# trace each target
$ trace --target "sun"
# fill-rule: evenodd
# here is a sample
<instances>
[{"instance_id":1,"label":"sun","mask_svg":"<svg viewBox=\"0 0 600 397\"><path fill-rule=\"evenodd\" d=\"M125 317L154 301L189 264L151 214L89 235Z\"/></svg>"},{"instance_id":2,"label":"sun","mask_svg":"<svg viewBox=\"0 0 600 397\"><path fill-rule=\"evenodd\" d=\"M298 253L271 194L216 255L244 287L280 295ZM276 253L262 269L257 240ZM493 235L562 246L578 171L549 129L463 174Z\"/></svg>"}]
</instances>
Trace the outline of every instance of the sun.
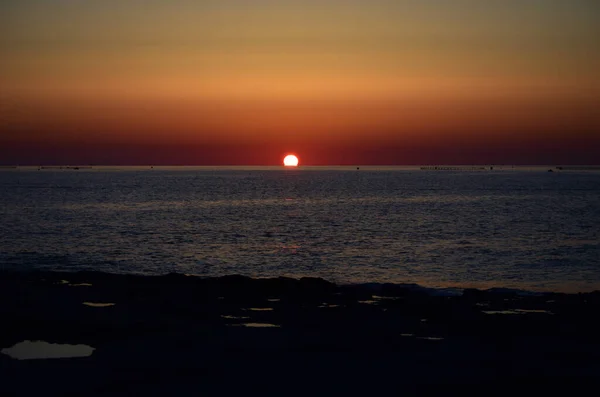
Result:
<instances>
[{"instance_id":1,"label":"sun","mask_svg":"<svg viewBox=\"0 0 600 397\"><path fill-rule=\"evenodd\" d=\"M285 157L283 161L284 166L289 167L297 167L299 163L297 156L293 155L290 154Z\"/></svg>"}]
</instances>

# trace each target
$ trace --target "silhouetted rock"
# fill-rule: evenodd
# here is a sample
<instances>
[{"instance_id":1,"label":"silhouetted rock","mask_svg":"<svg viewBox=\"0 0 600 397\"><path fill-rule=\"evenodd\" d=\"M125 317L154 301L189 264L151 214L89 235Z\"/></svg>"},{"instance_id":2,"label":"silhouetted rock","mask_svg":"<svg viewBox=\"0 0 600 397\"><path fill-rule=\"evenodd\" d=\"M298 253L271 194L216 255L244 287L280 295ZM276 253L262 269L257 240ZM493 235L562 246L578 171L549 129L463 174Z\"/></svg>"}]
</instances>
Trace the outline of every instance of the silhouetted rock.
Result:
<instances>
[{"instance_id":1,"label":"silhouetted rock","mask_svg":"<svg viewBox=\"0 0 600 397\"><path fill-rule=\"evenodd\" d=\"M279 393L304 374L298 392L356 393L358 384L366 391L396 392L400 383L405 394L431 394L451 390L486 394L495 390L514 390L493 387L499 383L516 387L521 379L534 379L541 384L574 381L597 387L600 370L600 326L594 317L600 307L600 292L577 294L541 294L498 288L487 290L465 289L461 295L447 294L412 284L337 285L315 277L254 279L235 275L216 278L203 278L173 273L162 276L119 275L85 271L76 273L35 271L30 273L0 272L0 316L2 320L0 350L26 340L85 345L95 349L90 357L32 362L14 360L0 353L0 370L3 374L0 395L25 394L63 395L67 394L106 395L133 393L148 395L242 394L254 389Z\"/></svg>"}]
</instances>

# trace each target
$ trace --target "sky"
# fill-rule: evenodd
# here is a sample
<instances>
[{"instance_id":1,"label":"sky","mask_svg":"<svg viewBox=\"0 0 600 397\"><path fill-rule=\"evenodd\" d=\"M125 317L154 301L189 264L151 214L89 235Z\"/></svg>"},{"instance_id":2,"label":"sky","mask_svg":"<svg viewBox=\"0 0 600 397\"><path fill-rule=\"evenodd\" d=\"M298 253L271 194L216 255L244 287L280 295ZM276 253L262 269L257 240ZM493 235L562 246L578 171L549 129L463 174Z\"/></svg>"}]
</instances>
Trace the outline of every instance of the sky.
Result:
<instances>
[{"instance_id":1,"label":"sky","mask_svg":"<svg viewBox=\"0 0 600 397\"><path fill-rule=\"evenodd\" d=\"M296 153L305 165L414 164L600 164L600 18L600 3L596 0L204 0L3 0L0 4L0 164L97 164L276 165L286 153Z\"/></svg>"}]
</instances>

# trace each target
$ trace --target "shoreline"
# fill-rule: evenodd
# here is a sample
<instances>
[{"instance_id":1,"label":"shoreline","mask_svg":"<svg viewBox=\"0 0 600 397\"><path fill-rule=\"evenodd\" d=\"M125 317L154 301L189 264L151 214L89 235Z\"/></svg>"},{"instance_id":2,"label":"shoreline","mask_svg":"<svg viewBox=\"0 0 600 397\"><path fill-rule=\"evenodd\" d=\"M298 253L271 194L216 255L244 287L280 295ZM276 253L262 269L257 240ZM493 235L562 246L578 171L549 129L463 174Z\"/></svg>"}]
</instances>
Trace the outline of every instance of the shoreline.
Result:
<instances>
[{"instance_id":1,"label":"shoreline","mask_svg":"<svg viewBox=\"0 0 600 397\"><path fill-rule=\"evenodd\" d=\"M339 282L319 276L298 276L292 275L254 276L241 273L237 273L218 275L210 275L173 272L161 273L125 272L114 272L101 270L58 268L35 268L19 269L15 267L7 267L0 270L0 278L7 277L13 277L18 278L30 276L34 277L46 275L51 278L61 275L69 276L74 275L77 280L87 276L104 278L109 277L126 277L158 279L165 277L174 277L181 276L210 282L221 278L240 277L252 280L273 280L282 279L299 280L304 278L309 279L318 279L342 288L346 287L363 289L373 291L390 288L407 289L418 291L434 296L461 296L464 291L471 290L500 293L505 292L525 296L537 296L557 294L562 295L576 295L600 293L600 287L589 287L585 289L579 287L582 282L571 282L564 284L561 288L553 289L549 287L527 288L512 284L503 284L495 282L476 282L465 285L458 282L431 286L415 282L395 282L373 281Z\"/></svg>"}]
</instances>

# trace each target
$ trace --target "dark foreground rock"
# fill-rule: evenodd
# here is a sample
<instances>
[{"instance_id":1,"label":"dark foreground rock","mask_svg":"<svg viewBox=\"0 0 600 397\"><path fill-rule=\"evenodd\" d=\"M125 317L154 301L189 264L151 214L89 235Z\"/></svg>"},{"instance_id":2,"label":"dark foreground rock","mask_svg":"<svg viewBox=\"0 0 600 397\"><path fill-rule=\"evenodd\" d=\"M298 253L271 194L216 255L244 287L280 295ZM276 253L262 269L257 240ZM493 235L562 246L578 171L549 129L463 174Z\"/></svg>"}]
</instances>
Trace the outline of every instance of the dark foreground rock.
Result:
<instances>
[{"instance_id":1,"label":"dark foreground rock","mask_svg":"<svg viewBox=\"0 0 600 397\"><path fill-rule=\"evenodd\" d=\"M87 272L71 273L49 272L20 273L0 272L0 351L26 340L65 344L84 344L95 349L90 357L77 358L18 360L0 353L0 395L108 395L230 395L251 394L274 395L360 395L382 393L389 395L501 395L512 394L581 395L589 388L595 395L600 382L600 293L526 295L512 290L466 290L462 296L437 296L415 286L382 285L376 286L338 286L320 279L257 279L235 276L208 279L174 274L154 277Z\"/></svg>"}]
</instances>

